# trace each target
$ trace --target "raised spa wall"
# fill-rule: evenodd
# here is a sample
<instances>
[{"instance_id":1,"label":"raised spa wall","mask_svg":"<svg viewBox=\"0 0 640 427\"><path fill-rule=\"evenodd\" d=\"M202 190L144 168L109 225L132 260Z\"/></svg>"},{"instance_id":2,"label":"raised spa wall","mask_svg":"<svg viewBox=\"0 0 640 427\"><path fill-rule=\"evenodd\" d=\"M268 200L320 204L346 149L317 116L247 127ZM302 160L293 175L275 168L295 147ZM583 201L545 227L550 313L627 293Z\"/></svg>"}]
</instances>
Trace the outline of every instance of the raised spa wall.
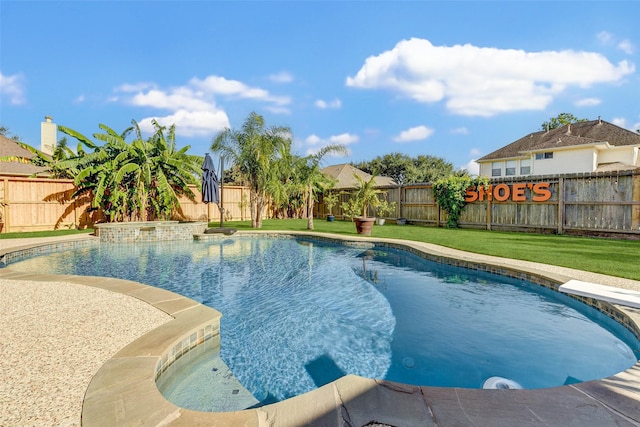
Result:
<instances>
[{"instance_id":1,"label":"raised spa wall","mask_svg":"<svg viewBox=\"0 0 640 427\"><path fill-rule=\"evenodd\" d=\"M207 227L207 222L154 221L146 222L126 222L95 224L95 233L100 239L100 241L112 243L117 242L149 242L179 240L193 240L193 236L204 233Z\"/></svg>"}]
</instances>

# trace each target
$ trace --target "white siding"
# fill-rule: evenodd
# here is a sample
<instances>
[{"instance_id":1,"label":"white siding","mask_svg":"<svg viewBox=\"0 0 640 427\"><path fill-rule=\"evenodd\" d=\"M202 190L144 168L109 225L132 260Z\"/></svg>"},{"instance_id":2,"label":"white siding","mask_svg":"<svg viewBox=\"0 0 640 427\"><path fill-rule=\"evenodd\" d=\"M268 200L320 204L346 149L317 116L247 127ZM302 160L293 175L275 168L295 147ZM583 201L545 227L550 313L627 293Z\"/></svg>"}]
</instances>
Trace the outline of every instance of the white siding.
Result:
<instances>
[{"instance_id":1,"label":"white siding","mask_svg":"<svg viewBox=\"0 0 640 427\"><path fill-rule=\"evenodd\" d=\"M492 162L488 161L490 162L485 162L479 163L479 176L482 176L491 177L491 174Z\"/></svg>"},{"instance_id":2,"label":"white siding","mask_svg":"<svg viewBox=\"0 0 640 427\"><path fill-rule=\"evenodd\" d=\"M630 146L625 146L621 147L614 147L609 149L603 150L598 150L598 157L597 162L598 164L619 162L621 163L634 165L637 160L637 148Z\"/></svg>"},{"instance_id":3,"label":"white siding","mask_svg":"<svg viewBox=\"0 0 640 427\"><path fill-rule=\"evenodd\" d=\"M535 159L535 155L532 163L532 174L539 175L556 174L586 172L593 172L596 167L596 152L592 146L587 148L557 151L553 152L553 159Z\"/></svg>"}]
</instances>

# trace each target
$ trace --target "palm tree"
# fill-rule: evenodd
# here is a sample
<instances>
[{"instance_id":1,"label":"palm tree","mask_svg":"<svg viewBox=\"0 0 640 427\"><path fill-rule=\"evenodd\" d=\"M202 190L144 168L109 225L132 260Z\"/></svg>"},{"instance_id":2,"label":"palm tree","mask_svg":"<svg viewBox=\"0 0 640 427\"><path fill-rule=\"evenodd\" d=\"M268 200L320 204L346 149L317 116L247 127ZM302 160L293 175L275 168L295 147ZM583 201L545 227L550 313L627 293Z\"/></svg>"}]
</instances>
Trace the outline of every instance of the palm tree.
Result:
<instances>
[{"instance_id":1,"label":"palm tree","mask_svg":"<svg viewBox=\"0 0 640 427\"><path fill-rule=\"evenodd\" d=\"M334 186L332 180L321 172L319 165L325 156L331 154L335 154L344 155L348 153L346 146L338 144L325 146L315 154L306 157L302 164L300 176L300 181L304 188L304 199L306 203L307 225L308 230L314 230L313 219L313 210L315 197L318 192L323 192Z\"/></svg>"},{"instance_id":2,"label":"palm tree","mask_svg":"<svg viewBox=\"0 0 640 427\"><path fill-rule=\"evenodd\" d=\"M369 206L374 208L378 206L380 202L378 195L381 191L375 189L375 174L367 181L366 181L360 176L356 174L353 175L356 180L356 190L353 196L353 198L362 210L362 217L367 219L368 215Z\"/></svg>"},{"instance_id":3,"label":"palm tree","mask_svg":"<svg viewBox=\"0 0 640 427\"><path fill-rule=\"evenodd\" d=\"M211 146L211 150L220 154L226 158L231 159L245 177L250 189L250 200L252 221L251 228L262 228L262 213L266 200L266 191L274 175L270 170L283 146L291 144L291 132L289 128L279 126L266 128L264 118L257 113L251 112L239 130L233 130L228 128L219 133L214 139Z\"/></svg>"}]
</instances>

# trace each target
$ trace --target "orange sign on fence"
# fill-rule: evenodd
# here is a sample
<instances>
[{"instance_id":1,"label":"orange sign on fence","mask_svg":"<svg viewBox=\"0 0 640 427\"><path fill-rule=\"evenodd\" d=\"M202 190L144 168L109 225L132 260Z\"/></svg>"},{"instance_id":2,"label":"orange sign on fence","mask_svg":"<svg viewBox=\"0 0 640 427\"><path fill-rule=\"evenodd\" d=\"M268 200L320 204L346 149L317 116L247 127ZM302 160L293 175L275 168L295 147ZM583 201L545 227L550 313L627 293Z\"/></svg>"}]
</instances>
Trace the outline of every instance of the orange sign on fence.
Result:
<instances>
[{"instance_id":1,"label":"orange sign on fence","mask_svg":"<svg viewBox=\"0 0 640 427\"><path fill-rule=\"evenodd\" d=\"M515 183L510 185L502 183L495 185L472 187L466 190L465 201L470 202L489 200L504 201L511 200L517 202L522 202L526 201L526 197L525 192L527 188L532 192L532 201L537 202L542 202L551 199L550 183L545 182L539 183Z\"/></svg>"}]
</instances>

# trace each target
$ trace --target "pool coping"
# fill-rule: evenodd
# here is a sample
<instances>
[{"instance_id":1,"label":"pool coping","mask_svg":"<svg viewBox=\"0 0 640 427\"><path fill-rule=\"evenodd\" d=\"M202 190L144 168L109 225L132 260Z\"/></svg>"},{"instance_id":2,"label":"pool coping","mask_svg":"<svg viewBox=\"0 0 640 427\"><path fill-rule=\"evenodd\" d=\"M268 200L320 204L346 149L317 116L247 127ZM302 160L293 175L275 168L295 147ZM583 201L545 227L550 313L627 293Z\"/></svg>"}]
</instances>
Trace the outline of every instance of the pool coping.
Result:
<instances>
[{"instance_id":1,"label":"pool coping","mask_svg":"<svg viewBox=\"0 0 640 427\"><path fill-rule=\"evenodd\" d=\"M255 409L224 413L199 412L181 408L167 401L156 387L155 380L163 358L207 339L219 340L219 330L212 326L219 322L221 314L190 299L168 291L139 283L118 279L16 272L9 267L0 268L0 277L15 280L63 281L92 286L132 296L148 303L175 318L126 346L105 363L92 379L85 396L82 413L82 424L86 426L141 425L227 425L268 426L327 425L364 425L374 422L393 426L456 425L599 425L640 425L640 362L629 369L605 379L546 389L526 390L487 390L412 386L349 375L315 390L285 401ZM238 235L265 234L299 236L366 245L372 243L402 247L428 254L428 258L461 264L470 263L490 271L529 276L560 285L573 278L567 275L515 264L511 260L451 250L434 245L394 239L334 235L326 233L282 232L249 230L239 231ZM586 298L594 305L621 313L631 319L637 329L640 324L640 310ZM0 251L0 257L7 253L48 244L38 243ZM205 336L209 325L210 337Z\"/></svg>"}]
</instances>

